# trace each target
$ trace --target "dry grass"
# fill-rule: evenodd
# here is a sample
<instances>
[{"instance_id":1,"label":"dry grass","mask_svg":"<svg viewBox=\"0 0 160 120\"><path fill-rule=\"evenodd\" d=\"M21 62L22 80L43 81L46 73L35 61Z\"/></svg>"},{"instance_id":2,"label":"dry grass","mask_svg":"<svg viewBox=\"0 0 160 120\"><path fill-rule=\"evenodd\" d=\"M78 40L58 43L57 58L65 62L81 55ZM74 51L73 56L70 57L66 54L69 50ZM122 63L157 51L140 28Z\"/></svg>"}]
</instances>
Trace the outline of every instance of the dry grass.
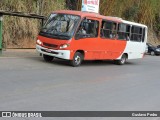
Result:
<instances>
[{"instance_id":1,"label":"dry grass","mask_svg":"<svg viewBox=\"0 0 160 120\"><path fill-rule=\"evenodd\" d=\"M114 16L122 18L127 20L136 22L140 23L145 24L149 27L149 41L155 41L155 43L160 43L160 0L100 0L100 14L107 16ZM81 5L81 4L82 3L78 2L78 7L77 7L80 11ZM158 37L159 35L159 39L158 41ZM77 0L80 1L82 0ZM155 34L156 33L158 34Z\"/></svg>"},{"instance_id":2,"label":"dry grass","mask_svg":"<svg viewBox=\"0 0 160 120\"><path fill-rule=\"evenodd\" d=\"M155 15L159 13L160 9L160 1L158 0L100 0L100 14L107 16L114 16L121 17L121 18L133 21L138 22L145 24L146 24L152 28L155 21ZM77 9L80 10L81 6L81 0L78 0L78 5Z\"/></svg>"},{"instance_id":3,"label":"dry grass","mask_svg":"<svg viewBox=\"0 0 160 120\"><path fill-rule=\"evenodd\" d=\"M154 33L155 30L160 35L160 0L100 0L100 14L108 16L115 16L120 17L124 19L141 23L148 25L150 30L149 35L149 41L158 41L157 34ZM9 16L5 16L4 18L3 29L3 40L8 48L18 47L22 48L25 47L34 47L35 45L36 36L37 36L39 30L40 22L39 20L30 19L14 17ZM0 0L0 9L2 10L15 11L20 11L30 13L40 13L43 15L48 16L51 12L55 10L66 9L65 6L65 0L43 0L43 9L39 9L37 2L39 0ZM77 10L81 10L81 0L77 0L77 7L76 5ZM157 43L159 42L154 42Z\"/></svg>"},{"instance_id":4,"label":"dry grass","mask_svg":"<svg viewBox=\"0 0 160 120\"><path fill-rule=\"evenodd\" d=\"M7 48L33 48L35 45L35 41L39 30L40 22L41 22L40 20L24 18L8 16L4 16L3 29L3 40L4 46L7 46ZM0 0L0 8L1 10L25 12L28 13L39 13L38 4L37 5L37 0ZM41 14L47 16L53 11L56 10L64 9L65 5L64 2L65 4L64 0L43 0L43 9Z\"/></svg>"}]
</instances>

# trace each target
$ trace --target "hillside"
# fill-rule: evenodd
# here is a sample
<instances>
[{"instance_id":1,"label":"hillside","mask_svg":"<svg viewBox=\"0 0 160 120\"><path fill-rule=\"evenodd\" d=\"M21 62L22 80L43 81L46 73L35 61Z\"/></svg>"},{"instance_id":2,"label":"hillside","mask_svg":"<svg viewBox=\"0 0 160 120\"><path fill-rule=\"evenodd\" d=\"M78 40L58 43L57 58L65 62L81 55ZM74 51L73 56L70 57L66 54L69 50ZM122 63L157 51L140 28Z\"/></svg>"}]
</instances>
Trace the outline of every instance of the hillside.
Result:
<instances>
[{"instance_id":1,"label":"hillside","mask_svg":"<svg viewBox=\"0 0 160 120\"><path fill-rule=\"evenodd\" d=\"M160 0L100 0L100 14L110 16L115 16L120 17L127 20L138 22L145 24L149 26L149 32L148 39L151 43L156 44L160 44ZM35 46L35 42L38 31L40 28L40 20L29 19L23 18L13 17L9 16L5 16L3 21L3 46L9 48L34 48ZM1 0L0 5L0 9L2 10L15 11L40 14L47 16L49 15L51 11L63 9L67 9L80 10L81 6L81 0Z\"/></svg>"},{"instance_id":2,"label":"hillside","mask_svg":"<svg viewBox=\"0 0 160 120\"><path fill-rule=\"evenodd\" d=\"M148 37L148 41L154 44L160 44L160 0L100 0L100 14L108 16L114 16L118 17L131 21L140 23L145 24L149 27ZM83 0L67 0L67 3L69 7L69 9L73 9L80 10L81 8L81 1ZM76 5L73 3L77 3Z\"/></svg>"},{"instance_id":3,"label":"hillside","mask_svg":"<svg viewBox=\"0 0 160 120\"><path fill-rule=\"evenodd\" d=\"M42 21L38 20L25 18L14 17L8 16L4 16L3 21L3 47L10 48L34 48L37 35L38 32L40 27L40 22ZM57 10L64 9L65 5L65 4L64 0L54 0L54 3L53 0L1 0L0 5L0 9L3 10L20 12L33 13L39 14L47 16L51 13L51 11ZM44 9L41 9L42 8Z\"/></svg>"}]
</instances>

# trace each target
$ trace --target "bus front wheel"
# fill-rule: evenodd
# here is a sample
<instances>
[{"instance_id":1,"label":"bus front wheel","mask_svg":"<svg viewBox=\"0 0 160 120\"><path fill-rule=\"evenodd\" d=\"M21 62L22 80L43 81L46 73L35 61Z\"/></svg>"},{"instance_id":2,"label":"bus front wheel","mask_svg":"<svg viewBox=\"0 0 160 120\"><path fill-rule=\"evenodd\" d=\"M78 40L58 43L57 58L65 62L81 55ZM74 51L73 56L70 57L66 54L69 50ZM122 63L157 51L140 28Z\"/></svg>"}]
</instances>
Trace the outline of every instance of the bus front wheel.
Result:
<instances>
[{"instance_id":1,"label":"bus front wheel","mask_svg":"<svg viewBox=\"0 0 160 120\"><path fill-rule=\"evenodd\" d=\"M83 60L83 56L80 52L76 52L73 58L73 60L71 60L71 65L74 67L80 66Z\"/></svg>"},{"instance_id":2,"label":"bus front wheel","mask_svg":"<svg viewBox=\"0 0 160 120\"><path fill-rule=\"evenodd\" d=\"M46 62L50 62L55 58L52 56L44 55L43 53L43 57Z\"/></svg>"},{"instance_id":3,"label":"bus front wheel","mask_svg":"<svg viewBox=\"0 0 160 120\"><path fill-rule=\"evenodd\" d=\"M120 60L116 60L116 64L121 65L125 64L127 59L127 55L125 54L123 54Z\"/></svg>"}]
</instances>

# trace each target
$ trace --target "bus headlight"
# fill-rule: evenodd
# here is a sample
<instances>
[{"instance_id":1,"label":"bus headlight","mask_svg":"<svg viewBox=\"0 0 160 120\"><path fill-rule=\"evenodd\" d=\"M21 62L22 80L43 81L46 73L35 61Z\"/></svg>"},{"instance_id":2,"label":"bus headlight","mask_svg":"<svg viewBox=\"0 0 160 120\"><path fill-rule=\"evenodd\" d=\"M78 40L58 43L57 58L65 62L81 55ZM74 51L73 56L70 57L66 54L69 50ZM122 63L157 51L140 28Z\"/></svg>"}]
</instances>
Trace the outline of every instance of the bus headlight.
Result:
<instances>
[{"instance_id":1,"label":"bus headlight","mask_svg":"<svg viewBox=\"0 0 160 120\"><path fill-rule=\"evenodd\" d=\"M69 44L64 44L60 46L60 49L63 49L69 47Z\"/></svg>"},{"instance_id":2,"label":"bus headlight","mask_svg":"<svg viewBox=\"0 0 160 120\"><path fill-rule=\"evenodd\" d=\"M41 45L42 43L38 38L37 43L37 44Z\"/></svg>"}]
</instances>

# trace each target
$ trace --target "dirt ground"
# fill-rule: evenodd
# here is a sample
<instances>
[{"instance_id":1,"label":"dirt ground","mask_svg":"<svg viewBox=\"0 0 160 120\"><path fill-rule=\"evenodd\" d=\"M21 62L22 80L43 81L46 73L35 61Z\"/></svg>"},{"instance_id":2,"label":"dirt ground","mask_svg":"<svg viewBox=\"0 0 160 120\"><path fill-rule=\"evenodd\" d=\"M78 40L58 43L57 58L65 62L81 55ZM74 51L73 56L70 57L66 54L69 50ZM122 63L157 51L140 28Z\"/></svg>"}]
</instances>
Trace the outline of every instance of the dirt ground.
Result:
<instances>
[{"instance_id":1,"label":"dirt ground","mask_svg":"<svg viewBox=\"0 0 160 120\"><path fill-rule=\"evenodd\" d=\"M39 53L35 50L37 49L5 49L7 50L2 50L2 54L0 54L0 57L38 57L39 55Z\"/></svg>"},{"instance_id":2,"label":"dirt ground","mask_svg":"<svg viewBox=\"0 0 160 120\"><path fill-rule=\"evenodd\" d=\"M5 41L3 44L4 48L9 49L16 49L14 48L20 49L25 48L34 49L35 48L36 40L37 39L33 39L23 38L25 39L21 39L14 41Z\"/></svg>"}]
</instances>

